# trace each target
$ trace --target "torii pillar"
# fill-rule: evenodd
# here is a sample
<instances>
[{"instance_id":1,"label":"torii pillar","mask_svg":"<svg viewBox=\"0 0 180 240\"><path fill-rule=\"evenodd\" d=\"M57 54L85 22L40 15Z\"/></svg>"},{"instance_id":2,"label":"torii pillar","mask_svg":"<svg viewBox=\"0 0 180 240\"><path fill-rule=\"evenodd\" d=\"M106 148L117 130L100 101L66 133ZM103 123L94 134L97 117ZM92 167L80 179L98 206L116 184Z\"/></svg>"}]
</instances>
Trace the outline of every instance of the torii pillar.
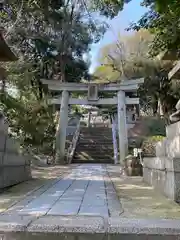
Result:
<instances>
[{"instance_id":1,"label":"torii pillar","mask_svg":"<svg viewBox=\"0 0 180 240\"><path fill-rule=\"evenodd\" d=\"M120 90L117 95L118 99L118 127L119 145L119 160L121 165L125 164L124 163L124 161L128 151L128 146L127 131L126 114L126 109L125 96L125 92Z\"/></svg>"},{"instance_id":2,"label":"torii pillar","mask_svg":"<svg viewBox=\"0 0 180 240\"><path fill-rule=\"evenodd\" d=\"M64 164L65 150L66 136L66 132L68 124L68 112L69 96L69 92L65 90L62 92L62 96L60 108L59 128L57 131L56 140L56 160L55 160L57 164Z\"/></svg>"}]
</instances>

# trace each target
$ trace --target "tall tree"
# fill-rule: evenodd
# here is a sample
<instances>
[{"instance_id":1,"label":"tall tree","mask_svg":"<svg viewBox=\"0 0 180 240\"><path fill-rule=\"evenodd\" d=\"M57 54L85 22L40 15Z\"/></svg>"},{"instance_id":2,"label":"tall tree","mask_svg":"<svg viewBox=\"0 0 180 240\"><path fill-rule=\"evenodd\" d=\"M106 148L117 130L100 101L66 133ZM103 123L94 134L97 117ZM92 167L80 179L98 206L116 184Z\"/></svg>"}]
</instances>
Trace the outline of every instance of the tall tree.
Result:
<instances>
[{"instance_id":1,"label":"tall tree","mask_svg":"<svg viewBox=\"0 0 180 240\"><path fill-rule=\"evenodd\" d=\"M179 91L178 82L175 83L168 80L167 75L172 66L171 62L164 63L150 57L148 53L152 42L154 38L148 31L142 30L135 33L131 36L125 38L121 38L121 43L120 41L111 44L106 47L102 50L100 60L102 65L95 70L95 78L102 82L107 78L109 82L114 81L119 81L125 77L127 80L135 78L144 77L144 83L139 92L141 101L141 106L146 112L149 108L153 110L154 114L158 114L163 115L167 118L177 100L177 96Z\"/></svg>"},{"instance_id":2,"label":"tall tree","mask_svg":"<svg viewBox=\"0 0 180 240\"><path fill-rule=\"evenodd\" d=\"M131 25L129 29L138 30L143 28L147 29L153 33L154 35L154 40L152 43L150 50L151 55L155 56L160 53L160 51L168 50L175 51L179 51L180 45L180 26L179 21L180 9L180 5L179 1L170 1L168 0L164 2L160 0L144 0L142 4L148 7L150 10L147 11L138 22Z\"/></svg>"},{"instance_id":3,"label":"tall tree","mask_svg":"<svg viewBox=\"0 0 180 240\"><path fill-rule=\"evenodd\" d=\"M32 144L40 144L40 141L47 141L47 137L52 140L54 130L54 126L52 118L53 109L48 107L46 102L47 96L46 89L42 86L40 78L52 79L56 79L60 81L79 81L82 79L88 79L88 71L89 63L84 60L83 55L89 51L91 43L98 41L108 26L96 18L94 12L97 11L102 15L112 18L122 7L121 1L115 0L108 1L104 0L99 1L69 0L43 0L31 1L5 0L0 9L1 26L4 30L4 36L13 49L18 55L20 60L16 63L12 64L6 64L9 76L6 82L6 90L1 97L1 106L6 112L10 120L10 126L13 133L19 136L23 136L23 143ZM10 86L13 90L13 96L10 92ZM51 135L47 134L50 129Z\"/></svg>"}]
</instances>

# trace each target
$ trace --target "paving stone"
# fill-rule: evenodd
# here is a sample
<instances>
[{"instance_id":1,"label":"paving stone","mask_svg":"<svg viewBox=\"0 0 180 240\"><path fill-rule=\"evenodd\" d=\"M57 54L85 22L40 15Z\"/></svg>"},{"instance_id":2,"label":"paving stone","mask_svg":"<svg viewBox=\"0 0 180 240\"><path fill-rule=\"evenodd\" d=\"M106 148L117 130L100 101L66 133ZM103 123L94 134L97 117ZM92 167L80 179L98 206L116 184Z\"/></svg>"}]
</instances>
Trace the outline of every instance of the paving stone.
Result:
<instances>
[{"instance_id":1,"label":"paving stone","mask_svg":"<svg viewBox=\"0 0 180 240\"><path fill-rule=\"evenodd\" d=\"M80 207L81 201L77 202L78 201L74 202L75 201L68 202L64 202L58 201L51 209L47 214L50 215L77 215L78 211Z\"/></svg>"},{"instance_id":2,"label":"paving stone","mask_svg":"<svg viewBox=\"0 0 180 240\"><path fill-rule=\"evenodd\" d=\"M39 187L33 191L26 197L22 200L18 202L11 207L7 210L6 209L6 214L14 214L18 212L23 208L29 203L33 200L40 196L40 195L53 185L59 181L59 180L55 179L57 180L50 181L44 185L39 188Z\"/></svg>"},{"instance_id":3,"label":"paving stone","mask_svg":"<svg viewBox=\"0 0 180 240\"><path fill-rule=\"evenodd\" d=\"M83 195L77 195L71 194L73 195L70 195L66 196L68 195L63 195L60 199L61 201L66 202L73 202L71 201L77 202L81 202L83 198Z\"/></svg>"},{"instance_id":4,"label":"paving stone","mask_svg":"<svg viewBox=\"0 0 180 240\"><path fill-rule=\"evenodd\" d=\"M107 206L107 200L106 199L102 199L94 198L94 201L91 197L90 199L83 200L83 205L86 206L91 206L93 204L95 206Z\"/></svg>"},{"instance_id":5,"label":"paving stone","mask_svg":"<svg viewBox=\"0 0 180 240\"><path fill-rule=\"evenodd\" d=\"M27 226L34 220L37 218L30 216L8 215L0 215L0 231L3 232L12 231L10 232L19 231L25 231Z\"/></svg>"},{"instance_id":6,"label":"paving stone","mask_svg":"<svg viewBox=\"0 0 180 240\"><path fill-rule=\"evenodd\" d=\"M83 216L44 216L32 222L28 228L29 233L30 232L49 232L70 233L105 233L106 231L104 221L105 220L101 217L95 217L87 216L89 217Z\"/></svg>"},{"instance_id":7,"label":"paving stone","mask_svg":"<svg viewBox=\"0 0 180 240\"><path fill-rule=\"evenodd\" d=\"M112 183L109 177L108 177L106 181L105 181L107 197L107 201L109 213L111 217L116 216L120 216L123 211L121 204L120 206L120 201L117 196L116 192Z\"/></svg>"},{"instance_id":8,"label":"paving stone","mask_svg":"<svg viewBox=\"0 0 180 240\"><path fill-rule=\"evenodd\" d=\"M164 235L175 235L173 234L179 235L180 233L180 227L179 220L158 219L137 219L117 218L113 217L108 219L108 225L109 223L108 229L108 233L114 233L119 234L117 233L126 234L136 234L141 235L139 234Z\"/></svg>"},{"instance_id":9,"label":"paving stone","mask_svg":"<svg viewBox=\"0 0 180 240\"><path fill-rule=\"evenodd\" d=\"M99 216L108 217L109 215L107 205L103 206L97 206L92 203L92 204L91 206L83 205L82 205L79 212L79 215L88 215Z\"/></svg>"},{"instance_id":10,"label":"paving stone","mask_svg":"<svg viewBox=\"0 0 180 240\"><path fill-rule=\"evenodd\" d=\"M47 191L37 198L31 202L26 206L22 209L20 210L20 214L45 214L50 210L53 205L67 189L71 184L72 184L73 180L61 180L52 187L47 190Z\"/></svg>"},{"instance_id":11,"label":"paving stone","mask_svg":"<svg viewBox=\"0 0 180 240\"><path fill-rule=\"evenodd\" d=\"M93 215L98 216L96 215L108 216L108 212L115 206L115 212L119 212L119 208L117 208L119 201L115 196L115 192L111 185L106 185L104 181L105 177L109 180L106 172L103 166L99 165L95 167L92 165L81 165L74 169L62 179L46 185L36 191L32 193L32 195L27 197L10 208L5 212L9 214L30 215L46 215L44 214L53 215L87 215L91 216ZM107 186L110 191L109 196L107 193Z\"/></svg>"}]
</instances>

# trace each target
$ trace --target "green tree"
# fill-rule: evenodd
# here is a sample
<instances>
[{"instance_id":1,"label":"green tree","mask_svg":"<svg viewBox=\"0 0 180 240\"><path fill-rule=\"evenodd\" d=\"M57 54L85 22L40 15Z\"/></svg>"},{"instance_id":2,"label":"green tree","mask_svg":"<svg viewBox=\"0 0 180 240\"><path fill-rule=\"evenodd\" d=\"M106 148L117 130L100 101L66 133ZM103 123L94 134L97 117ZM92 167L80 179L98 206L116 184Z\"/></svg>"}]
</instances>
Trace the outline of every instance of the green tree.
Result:
<instances>
[{"instance_id":1,"label":"green tree","mask_svg":"<svg viewBox=\"0 0 180 240\"><path fill-rule=\"evenodd\" d=\"M100 39L107 27L105 23L100 21L93 16L94 11L98 11L100 14L111 18L116 15L118 11L122 9L121 1L116 0L106 1L72 1L54 0L20 1L14 0L10 1L6 0L0 10L1 23L0 24L4 31L5 38L19 57L19 61L12 64L5 64L9 74L4 92L1 96L1 105L8 117L12 134L19 138L22 144L39 147L42 143L52 144L54 136L55 126L53 119L55 113L53 108L48 106L46 101L48 97L47 89L43 87L40 80L41 78L54 79L61 81L78 81L89 78L88 73L89 61L84 61L83 55L89 51L91 43L96 42ZM13 90L13 94L9 92L11 87Z\"/></svg>"},{"instance_id":2,"label":"green tree","mask_svg":"<svg viewBox=\"0 0 180 240\"><path fill-rule=\"evenodd\" d=\"M167 0L164 4L164 1L158 0L144 0L142 4L148 7L149 7L150 10L142 16L142 17L138 22L131 25L129 29L139 30L140 29L147 29L153 33L154 37L154 39L151 45L150 51L151 55L155 56L161 52L162 51L170 50L171 51L177 51L177 53L180 46L180 26L179 21L180 9L180 5L179 1L171 1Z\"/></svg>"},{"instance_id":3,"label":"green tree","mask_svg":"<svg viewBox=\"0 0 180 240\"><path fill-rule=\"evenodd\" d=\"M154 38L148 31L142 30L135 33L130 37L122 38L121 43L120 41L111 44L106 47L101 52L100 58L102 66L98 67L95 72L95 79L101 82L105 82L105 75L109 82L119 81L125 77L127 80L137 78L144 77L144 83L141 87L139 91L139 95L141 100L141 106L144 111L148 111L146 110L151 109L156 116L156 114L165 116L168 120L168 116L171 112L177 101L179 94L179 88L177 83L169 81L167 77L167 74L172 67L172 62L167 62L167 63L158 61L156 58L151 58L148 53L149 48ZM104 69L101 71L99 70Z\"/></svg>"}]
</instances>

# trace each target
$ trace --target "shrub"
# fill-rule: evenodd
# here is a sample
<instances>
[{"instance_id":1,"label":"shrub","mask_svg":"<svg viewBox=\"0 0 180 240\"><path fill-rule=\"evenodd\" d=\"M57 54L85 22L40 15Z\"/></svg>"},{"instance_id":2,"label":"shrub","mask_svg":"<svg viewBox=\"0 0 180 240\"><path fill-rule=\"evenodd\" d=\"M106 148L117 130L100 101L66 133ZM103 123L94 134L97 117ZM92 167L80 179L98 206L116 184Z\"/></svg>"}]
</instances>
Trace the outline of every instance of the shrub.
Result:
<instances>
[{"instance_id":1,"label":"shrub","mask_svg":"<svg viewBox=\"0 0 180 240\"><path fill-rule=\"evenodd\" d=\"M142 145L143 155L146 156L156 156L156 144L158 141L162 141L164 138L164 136L160 136L159 135L155 136L148 137L143 141Z\"/></svg>"}]
</instances>

